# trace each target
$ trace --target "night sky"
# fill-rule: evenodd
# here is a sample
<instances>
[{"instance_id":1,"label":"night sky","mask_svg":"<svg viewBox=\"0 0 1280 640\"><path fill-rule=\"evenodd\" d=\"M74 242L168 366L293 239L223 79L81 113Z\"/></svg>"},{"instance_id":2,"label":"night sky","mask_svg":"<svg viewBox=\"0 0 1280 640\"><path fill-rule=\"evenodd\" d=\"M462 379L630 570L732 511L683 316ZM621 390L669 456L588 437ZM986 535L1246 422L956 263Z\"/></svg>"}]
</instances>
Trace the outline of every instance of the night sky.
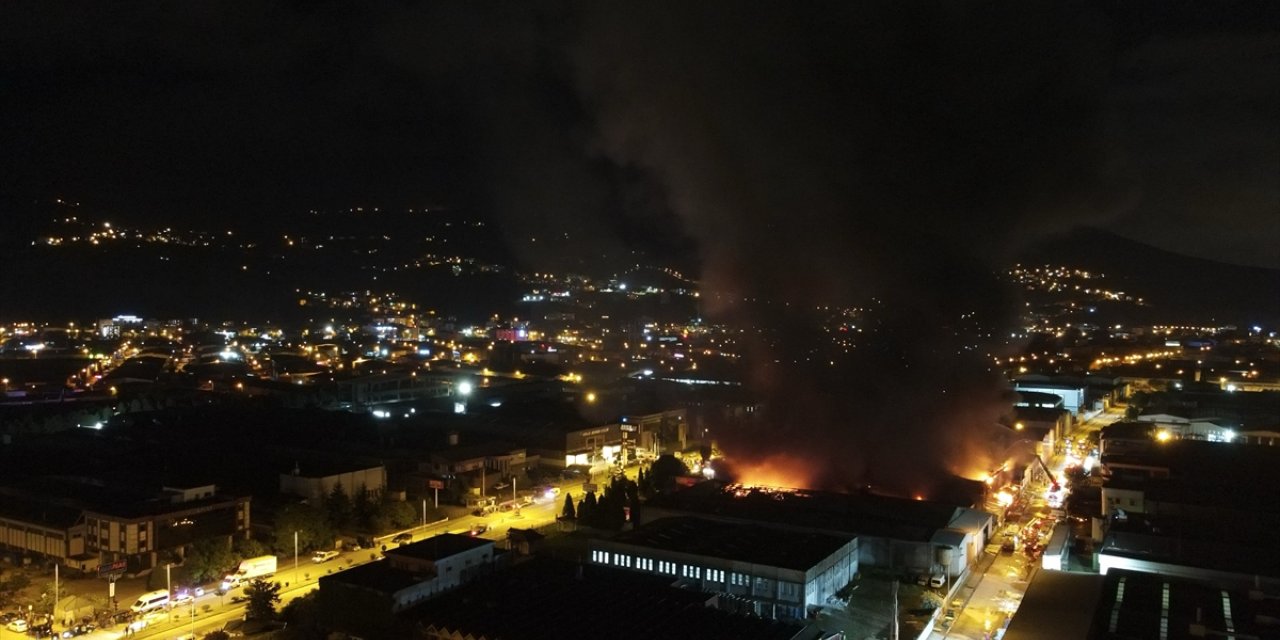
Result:
<instances>
[{"instance_id":1,"label":"night sky","mask_svg":"<svg viewBox=\"0 0 1280 640\"><path fill-rule=\"evenodd\" d=\"M903 199L853 214L876 225L885 208L934 209L940 200L956 205L964 222L992 215L1032 234L1081 220L1173 250L1239 263L1280 267L1280 106L1280 47L1274 2L1075 3L1059 9L909 3L700 3L698 7L563 2L415 6L404 3L96 3L6 2L0 9L0 187L8 203L62 195L112 215L202 226L296 216L311 208L445 204L487 214L512 225L513 238L547 226L571 230L569 248L580 241L681 247L741 212L704 212L726 202L688 204L690 173L678 161L719 162L718 188L732 190L800 165L821 191L836 183L843 200ZM646 129L668 131L686 149L673 149ZM1011 197L1003 182L1021 181L1027 193ZM925 213L941 229L951 214ZM1015 213L989 213L1007 204Z\"/></svg>"}]
</instances>

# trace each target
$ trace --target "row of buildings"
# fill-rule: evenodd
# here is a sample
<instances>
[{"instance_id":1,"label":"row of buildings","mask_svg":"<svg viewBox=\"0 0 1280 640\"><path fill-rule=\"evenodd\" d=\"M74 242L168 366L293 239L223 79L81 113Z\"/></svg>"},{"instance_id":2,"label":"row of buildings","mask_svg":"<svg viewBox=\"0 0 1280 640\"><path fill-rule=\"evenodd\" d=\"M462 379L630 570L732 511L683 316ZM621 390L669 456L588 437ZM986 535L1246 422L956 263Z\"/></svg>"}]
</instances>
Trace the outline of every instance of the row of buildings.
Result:
<instances>
[{"instance_id":1,"label":"row of buildings","mask_svg":"<svg viewBox=\"0 0 1280 640\"><path fill-rule=\"evenodd\" d=\"M905 577L938 572L952 580L966 573L977 561L994 528L993 516L971 508L870 494L852 495L794 490L753 489L709 481L648 501L627 530L610 537L590 537L580 554L558 562L544 556L531 560L521 557L540 536L531 531L511 530L509 552L488 541L449 533L386 552L388 560L321 578L320 597L331 628L367 638L390 638L414 628L432 638L502 637L521 623L519 637L577 637L537 631L544 624L565 632L543 613L524 621L525 606L490 610L493 591L503 584L507 599L544 599L510 586L514 583L556 584L567 575L583 589L587 611L570 616L589 627L606 624L591 609L618 593L617 584L637 584L636 598L674 599L696 604L696 610L672 614L690 617L691 629L706 628L712 637L727 637L705 625L706 619L743 627L741 638L820 638L818 628L804 624L820 610L835 605L861 571L872 568ZM662 624L637 628L629 618L620 633L657 633ZM606 575L615 586L605 588L597 582ZM680 634L647 637L697 637Z\"/></svg>"}]
</instances>

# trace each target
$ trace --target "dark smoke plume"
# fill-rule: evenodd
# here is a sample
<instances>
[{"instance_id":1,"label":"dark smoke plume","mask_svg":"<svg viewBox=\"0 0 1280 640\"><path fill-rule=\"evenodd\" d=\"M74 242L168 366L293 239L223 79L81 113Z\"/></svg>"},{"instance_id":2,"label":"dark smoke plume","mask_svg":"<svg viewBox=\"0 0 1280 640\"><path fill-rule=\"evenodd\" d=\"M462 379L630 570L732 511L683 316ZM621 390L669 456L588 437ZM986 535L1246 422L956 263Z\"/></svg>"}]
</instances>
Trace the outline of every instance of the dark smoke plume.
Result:
<instances>
[{"instance_id":1,"label":"dark smoke plume","mask_svg":"<svg viewBox=\"0 0 1280 640\"><path fill-rule=\"evenodd\" d=\"M711 316L745 328L754 385L768 395L770 427L727 444L754 457L782 449L805 458L828 486L871 483L905 489L921 488L930 473L979 469L987 431L1008 404L987 357L993 345L1009 335L1012 301L996 278L997 264L1013 247L1051 232L1107 217L1128 195L1107 137L1102 97L1110 64L1106 33L1090 15L1013 4L925 3L679 3L589 6L576 55L582 92L598 120L601 152L613 161L652 173L667 191L670 205L699 244ZM834 312L849 308L853 347L840 349Z\"/></svg>"}]
</instances>

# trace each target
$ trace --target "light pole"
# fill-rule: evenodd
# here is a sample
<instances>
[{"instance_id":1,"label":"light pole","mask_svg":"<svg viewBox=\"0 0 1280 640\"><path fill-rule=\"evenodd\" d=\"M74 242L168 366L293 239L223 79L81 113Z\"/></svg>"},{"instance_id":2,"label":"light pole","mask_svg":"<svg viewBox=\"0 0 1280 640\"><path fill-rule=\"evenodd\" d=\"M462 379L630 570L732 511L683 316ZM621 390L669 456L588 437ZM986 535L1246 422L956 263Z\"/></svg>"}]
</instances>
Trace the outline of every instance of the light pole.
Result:
<instances>
[{"instance_id":1,"label":"light pole","mask_svg":"<svg viewBox=\"0 0 1280 640\"><path fill-rule=\"evenodd\" d=\"M294 561L294 581L297 581L298 563L299 545L299 541L298 536L299 532L295 530L294 535L295 556Z\"/></svg>"},{"instance_id":2,"label":"light pole","mask_svg":"<svg viewBox=\"0 0 1280 640\"><path fill-rule=\"evenodd\" d=\"M427 502L424 496L422 503L422 524L424 531L427 524Z\"/></svg>"},{"instance_id":3,"label":"light pole","mask_svg":"<svg viewBox=\"0 0 1280 640\"><path fill-rule=\"evenodd\" d=\"M172 597L173 595L171 583L171 569L172 563L166 563L166 581L169 601L166 605L166 609L171 609Z\"/></svg>"}]
</instances>

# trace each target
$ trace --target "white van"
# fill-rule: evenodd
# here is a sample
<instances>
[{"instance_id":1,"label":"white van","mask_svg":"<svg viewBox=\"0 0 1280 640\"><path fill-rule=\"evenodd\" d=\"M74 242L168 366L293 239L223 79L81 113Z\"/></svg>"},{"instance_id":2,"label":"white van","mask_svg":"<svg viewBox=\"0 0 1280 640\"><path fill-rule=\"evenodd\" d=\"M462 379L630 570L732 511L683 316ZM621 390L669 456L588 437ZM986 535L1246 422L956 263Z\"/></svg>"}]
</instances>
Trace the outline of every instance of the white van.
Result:
<instances>
[{"instance_id":1,"label":"white van","mask_svg":"<svg viewBox=\"0 0 1280 640\"><path fill-rule=\"evenodd\" d=\"M142 594L134 604L129 608L136 613L144 613L163 608L169 603L170 597L168 590L157 590Z\"/></svg>"},{"instance_id":2,"label":"white van","mask_svg":"<svg viewBox=\"0 0 1280 640\"><path fill-rule=\"evenodd\" d=\"M316 563L322 563L339 557L339 553L335 550L320 550L315 552L311 560Z\"/></svg>"}]
</instances>

